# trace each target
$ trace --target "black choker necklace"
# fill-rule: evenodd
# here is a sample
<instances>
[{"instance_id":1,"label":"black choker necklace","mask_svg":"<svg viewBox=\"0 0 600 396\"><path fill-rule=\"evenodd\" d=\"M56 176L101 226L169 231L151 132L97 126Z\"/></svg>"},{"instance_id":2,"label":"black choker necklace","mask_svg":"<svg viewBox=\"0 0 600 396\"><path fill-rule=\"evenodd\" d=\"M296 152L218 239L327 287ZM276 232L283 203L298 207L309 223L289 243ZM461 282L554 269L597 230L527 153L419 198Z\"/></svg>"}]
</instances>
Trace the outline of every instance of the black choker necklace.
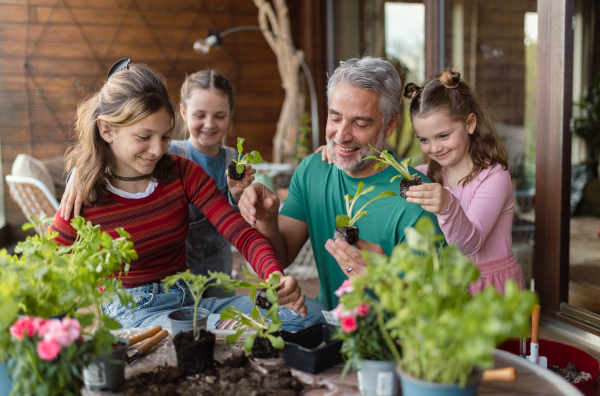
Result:
<instances>
[{"instance_id":1,"label":"black choker necklace","mask_svg":"<svg viewBox=\"0 0 600 396\"><path fill-rule=\"evenodd\" d=\"M115 175L113 173L112 177L118 180L123 181L137 181L146 179L151 177L151 174L145 175L134 177L126 177Z\"/></svg>"}]
</instances>

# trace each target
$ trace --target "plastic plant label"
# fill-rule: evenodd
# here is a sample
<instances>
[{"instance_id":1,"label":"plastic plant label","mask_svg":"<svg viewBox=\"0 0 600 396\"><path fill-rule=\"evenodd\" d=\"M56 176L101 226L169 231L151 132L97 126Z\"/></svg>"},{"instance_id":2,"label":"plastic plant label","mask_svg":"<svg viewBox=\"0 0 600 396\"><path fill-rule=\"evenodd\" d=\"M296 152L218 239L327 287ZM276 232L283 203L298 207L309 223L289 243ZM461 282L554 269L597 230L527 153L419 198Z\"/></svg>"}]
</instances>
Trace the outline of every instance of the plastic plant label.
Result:
<instances>
[{"instance_id":1,"label":"plastic plant label","mask_svg":"<svg viewBox=\"0 0 600 396\"><path fill-rule=\"evenodd\" d=\"M339 320L335 318L331 312L329 311L322 310L322 313L324 317L328 324L335 326L339 326Z\"/></svg>"},{"instance_id":2,"label":"plastic plant label","mask_svg":"<svg viewBox=\"0 0 600 396\"><path fill-rule=\"evenodd\" d=\"M357 374L358 382L359 386L359 390L361 394L365 394L364 383L362 376L362 371L358 371ZM324 310L323 312L325 312Z\"/></svg>"},{"instance_id":3,"label":"plastic plant label","mask_svg":"<svg viewBox=\"0 0 600 396\"><path fill-rule=\"evenodd\" d=\"M388 396L393 395L393 391L394 385L393 381L394 381L394 372L382 372L378 374L377 385L377 396Z\"/></svg>"},{"instance_id":4,"label":"plastic plant label","mask_svg":"<svg viewBox=\"0 0 600 396\"><path fill-rule=\"evenodd\" d=\"M96 387L101 387L107 385L107 383L105 371L105 367L104 363L90 363L83 371L83 376L84 384L87 388Z\"/></svg>"}]
</instances>

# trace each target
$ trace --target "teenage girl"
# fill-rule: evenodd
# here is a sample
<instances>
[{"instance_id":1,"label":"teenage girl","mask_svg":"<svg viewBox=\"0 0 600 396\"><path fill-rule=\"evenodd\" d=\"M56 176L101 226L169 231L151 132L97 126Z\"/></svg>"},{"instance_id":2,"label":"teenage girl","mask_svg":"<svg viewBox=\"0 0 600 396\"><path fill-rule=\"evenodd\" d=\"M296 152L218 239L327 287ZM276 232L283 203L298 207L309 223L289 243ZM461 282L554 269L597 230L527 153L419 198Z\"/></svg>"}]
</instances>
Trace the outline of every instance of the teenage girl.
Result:
<instances>
[{"instance_id":1,"label":"teenage girl","mask_svg":"<svg viewBox=\"0 0 600 396\"><path fill-rule=\"evenodd\" d=\"M168 152L180 155L197 163L216 181L217 187L235 209L243 191L254 179L253 175L256 171L247 164L243 179L239 181L230 179L225 172L232 159L237 158L237 149L220 145L228 131L233 113L235 97L234 90L228 79L214 70L206 69L187 76L181 88L181 101L179 110L187 128L189 139L184 141L171 141ZM189 229L186 245L186 256L187 264L192 273L207 275L209 270L228 274L232 274L232 256L229 242L194 204L189 204ZM79 215L81 204L81 198L75 199L78 195L73 193L75 178L69 178L69 185L61 203L61 208L66 216L70 214L72 205L75 216ZM228 293L217 287L210 287L202 296L207 297L231 297L234 293Z\"/></svg>"},{"instance_id":2,"label":"teenage girl","mask_svg":"<svg viewBox=\"0 0 600 396\"><path fill-rule=\"evenodd\" d=\"M455 245L476 264L480 272L480 279L469 286L470 293L474 295L490 284L503 293L506 280L513 278L523 290L525 286L522 271L511 250L512 240L511 231L514 212L513 189L510 173L507 168L508 156L496 134L493 122L495 118L490 108L460 77L460 73L447 69L441 74L431 78L421 87L411 82L405 86L404 96L412 101L410 108L411 120L422 151L428 163L415 168L426 175L434 182L410 187L407 201L422 205L423 209L435 214L448 243Z\"/></svg>"},{"instance_id":3,"label":"teenage girl","mask_svg":"<svg viewBox=\"0 0 600 396\"><path fill-rule=\"evenodd\" d=\"M118 300L102 307L104 313L120 322L123 327L151 327L157 325L169 327L167 316L170 311L193 304L189 291L183 282L174 285L167 294L161 281L165 277L187 269L185 254L185 242L188 230L189 204L194 204L209 220L246 258L261 277L266 279L270 273L281 273L280 304L290 306L280 310L280 316L288 330L299 330L321 320L321 304L313 300L306 301L311 311L308 317L301 319L307 312L296 278L284 276L281 263L266 238L246 223L227 201L212 178L200 166L185 158L167 153L175 122L175 110L162 77L142 65L131 64L126 68L110 75L103 87L79 103L74 129L76 139L71 144L66 157L66 169L76 168L78 182L84 202L82 216L113 236L117 235L115 228L123 227L130 235L139 258L131 264L128 276L122 278L123 284L136 303L136 308L122 306ZM228 305L233 305L246 312L251 312L252 303L246 295L227 299L203 298L200 306L215 314L220 312ZM58 232L57 243L68 246L75 240L76 232L59 211L55 216L51 230ZM220 315L210 315L207 326L213 329Z\"/></svg>"}]
</instances>

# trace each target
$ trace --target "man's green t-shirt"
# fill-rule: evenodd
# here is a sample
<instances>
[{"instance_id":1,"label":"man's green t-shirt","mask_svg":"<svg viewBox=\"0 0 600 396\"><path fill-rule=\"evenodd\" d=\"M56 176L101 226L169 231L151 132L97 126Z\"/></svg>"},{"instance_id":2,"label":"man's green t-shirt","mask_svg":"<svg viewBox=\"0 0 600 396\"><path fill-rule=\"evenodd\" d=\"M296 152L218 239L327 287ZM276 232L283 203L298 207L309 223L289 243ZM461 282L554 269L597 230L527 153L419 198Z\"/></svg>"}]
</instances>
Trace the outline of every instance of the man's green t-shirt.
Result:
<instances>
[{"instance_id":1,"label":"man's green t-shirt","mask_svg":"<svg viewBox=\"0 0 600 396\"><path fill-rule=\"evenodd\" d=\"M394 246L404 240L404 229L415 225L419 218L425 216L430 217L436 226L438 233L442 234L435 215L423 210L420 205L409 203L399 196L400 177L390 184L390 179L399 173L391 166L367 178L352 178L335 166L321 160L321 154L313 154L304 159L293 175L289 189L289 194L280 213L284 215L307 223L313 251L320 279L320 295L317 299L323 301L330 310L337 306L338 298L334 293L344 281L348 278L335 259L325 248L326 240L333 238L336 225L335 221L337 214L347 214L344 199L345 194L355 195L359 181L364 182L364 189L374 185L375 189L370 193L360 196L354 206L354 213L370 200L386 190L396 193L397 197L384 197L369 204L365 209L369 213L355 223L359 230L359 238L382 246L386 254L390 255ZM427 176L410 167L411 174L418 174L423 178L423 182L430 182Z\"/></svg>"}]
</instances>

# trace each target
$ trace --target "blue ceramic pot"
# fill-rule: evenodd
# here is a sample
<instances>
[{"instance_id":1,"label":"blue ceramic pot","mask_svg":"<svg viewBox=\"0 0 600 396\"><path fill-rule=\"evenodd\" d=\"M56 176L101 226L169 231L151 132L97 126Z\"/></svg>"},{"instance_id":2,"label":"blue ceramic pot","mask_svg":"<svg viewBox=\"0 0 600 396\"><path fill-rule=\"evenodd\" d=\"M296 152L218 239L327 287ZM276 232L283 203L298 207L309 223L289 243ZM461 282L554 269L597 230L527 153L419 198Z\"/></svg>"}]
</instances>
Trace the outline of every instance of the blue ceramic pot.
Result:
<instances>
[{"instance_id":1,"label":"blue ceramic pot","mask_svg":"<svg viewBox=\"0 0 600 396\"><path fill-rule=\"evenodd\" d=\"M466 384L464 388L459 386L459 384L444 384L433 382L429 382L413 378L405 374L401 371L397 370L401 380L402 396L476 396L478 387L481 380L481 372L477 371L473 379Z\"/></svg>"},{"instance_id":2,"label":"blue ceramic pot","mask_svg":"<svg viewBox=\"0 0 600 396\"><path fill-rule=\"evenodd\" d=\"M0 396L8 396L10 393L12 389L12 382L9 376L8 369L6 365L6 362L1 362L0 360Z\"/></svg>"}]
</instances>

